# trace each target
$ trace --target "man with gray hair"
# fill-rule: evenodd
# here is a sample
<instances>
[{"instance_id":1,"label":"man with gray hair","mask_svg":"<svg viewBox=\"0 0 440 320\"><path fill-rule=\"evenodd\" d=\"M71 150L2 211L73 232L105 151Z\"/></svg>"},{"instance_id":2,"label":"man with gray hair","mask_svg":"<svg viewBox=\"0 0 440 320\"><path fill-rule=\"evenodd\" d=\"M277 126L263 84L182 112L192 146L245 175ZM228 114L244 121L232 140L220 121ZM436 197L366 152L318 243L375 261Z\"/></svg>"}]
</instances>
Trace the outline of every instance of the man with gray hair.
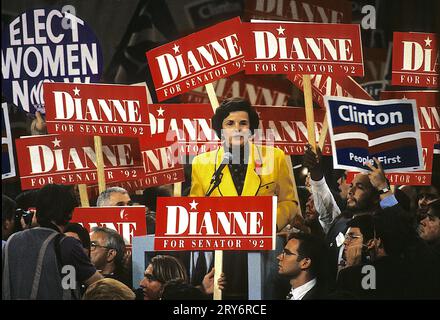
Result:
<instances>
[{"instance_id":1,"label":"man with gray hair","mask_svg":"<svg viewBox=\"0 0 440 320\"><path fill-rule=\"evenodd\" d=\"M132 205L131 199L128 193L124 188L118 187L110 187L101 193L98 198L96 206L98 207L111 206L128 206Z\"/></svg>"},{"instance_id":2,"label":"man with gray hair","mask_svg":"<svg viewBox=\"0 0 440 320\"><path fill-rule=\"evenodd\" d=\"M104 277L116 279L130 286L127 273L124 266L124 260L126 252L126 249L124 241L121 235L114 230L104 227L93 227L90 236L91 243L90 245L91 249L90 253L91 261L96 268Z\"/></svg>"}]
</instances>

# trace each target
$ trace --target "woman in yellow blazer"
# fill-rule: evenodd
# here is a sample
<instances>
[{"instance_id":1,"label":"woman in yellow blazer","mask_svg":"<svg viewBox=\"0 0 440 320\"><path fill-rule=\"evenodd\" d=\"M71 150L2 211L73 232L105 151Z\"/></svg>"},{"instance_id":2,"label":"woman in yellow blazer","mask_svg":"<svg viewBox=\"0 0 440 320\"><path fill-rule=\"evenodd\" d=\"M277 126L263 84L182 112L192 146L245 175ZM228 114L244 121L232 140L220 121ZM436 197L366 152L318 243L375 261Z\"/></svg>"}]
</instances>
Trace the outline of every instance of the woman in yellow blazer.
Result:
<instances>
[{"instance_id":1,"label":"woman in yellow blazer","mask_svg":"<svg viewBox=\"0 0 440 320\"><path fill-rule=\"evenodd\" d=\"M247 100L236 98L223 100L221 105L217 108L212 120L213 129L222 140L222 145L219 149L196 156L192 163L192 176L190 196L270 196L274 195L278 197L277 220L277 227L278 231L284 228L297 213L297 199L294 198L293 187L283 150L267 146L256 145L248 141L259 125L259 118L257 113ZM247 299L247 254L239 252L226 252L224 258L224 264L223 268L228 284L224 293L224 299ZM264 257L266 268L264 279L266 283L265 294L268 299L275 298L274 293L279 289L276 284L278 272L276 256L275 252L268 252ZM277 249L282 248L284 244L277 240Z\"/></svg>"},{"instance_id":2,"label":"woman in yellow blazer","mask_svg":"<svg viewBox=\"0 0 440 320\"><path fill-rule=\"evenodd\" d=\"M214 174L224 159L225 152L232 154L232 163L224 167L220 184L214 188L210 196L269 196L276 195L278 199L277 220L277 229L281 230L288 224L297 212L297 200L294 196L292 183L283 151L274 147L258 145L249 142L250 137L258 127L259 121L258 115L253 107L246 100L235 98L225 100L217 109L212 120L212 125L218 136L222 138L223 146L217 150L201 154L194 158L192 164L192 176L190 196L205 196L213 186L211 182Z\"/></svg>"}]
</instances>

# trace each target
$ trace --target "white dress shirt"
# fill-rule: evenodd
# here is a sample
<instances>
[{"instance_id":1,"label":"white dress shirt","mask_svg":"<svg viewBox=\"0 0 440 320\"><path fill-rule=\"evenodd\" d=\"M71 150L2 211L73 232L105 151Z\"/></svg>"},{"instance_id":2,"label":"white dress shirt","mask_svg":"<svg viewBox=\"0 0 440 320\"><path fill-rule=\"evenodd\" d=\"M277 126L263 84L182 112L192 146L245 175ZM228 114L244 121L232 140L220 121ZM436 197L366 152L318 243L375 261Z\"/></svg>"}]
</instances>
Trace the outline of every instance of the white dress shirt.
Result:
<instances>
[{"instance_id":1,"label":"white dress shirt","mask_svg":"<svg viewBox=\"0 0 440 320\"><path fill-rule=\"evenodd\" d=\"M305 295L315 286L317 282L316 278L313 278L313 279L302 285L296 288L292 288L290 292L291 297L290 300L302 300Z\"/></svg>"},{"instance_id":2,"label":"white dress shirt","mask_svg":"<svg viewBox=\"0 0 440 320\"><path fill-rule=\"evenodd\" d=\"M341 212L328 186L324 177L321 180L317 181L310 179L310 183L312 190L314 205L319 216L319 221L325 233L327 234L333 221Z\"/></svg>"}]
</instances>

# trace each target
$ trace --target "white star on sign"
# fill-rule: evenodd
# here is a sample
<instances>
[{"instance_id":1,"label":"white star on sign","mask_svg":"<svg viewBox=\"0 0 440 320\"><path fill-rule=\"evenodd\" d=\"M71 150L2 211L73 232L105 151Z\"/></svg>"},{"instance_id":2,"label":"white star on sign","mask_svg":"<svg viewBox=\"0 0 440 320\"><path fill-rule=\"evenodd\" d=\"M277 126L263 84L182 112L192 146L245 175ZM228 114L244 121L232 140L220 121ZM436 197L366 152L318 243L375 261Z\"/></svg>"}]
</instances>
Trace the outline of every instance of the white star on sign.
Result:
<instances>
[{"instance_id":1,"label":"white star on sign","mask_svg":"<svg viewBox=\"0 0 440 320\"><path fill-rule=\"evenodd\" d=\"M158 116L163 116L165 110L164 110L160 107L158 110L157 108Z\"/></svg>"},{"instance_id":2,"label":"white star on sign","mask_svg":"<svg viewBox=\"0 0 440 320\"><path fill-rule=\"evenodd\" d=\"M59 140L56 138L54 138L56 139L51 142L54 144L54 147L60 147L61 140Z\"/></svg>"},{"instance_id":3,"label":"white star on sign","mask_svg":"<svg viewBox=\"0 0 440 320\"><path fill-rule=\"evenodd\" d=\"M80 90L76 87L73 89L74 93L75 96L79 95Z\"/></svg>"},{"instance_id":4,"label":"white star on sign","mask_svg":"<svg viewBox=\"0 0 440 320\"><path fill-rule=\"evenodd\" d=\"M279 35L283 34L284 36L284 32L285 30L286 29L282 28L282 26L278 26L280 27L275 30L277 30Z\"/></svg>"},{"instance_id":5,"label":"white star on sign","mask_svg":"<svg viewBox=\"0 0 440 320\"><path fill-rule=\"evenodd\" d=\"M179 51L179 49L180 45L179 47L176 43L172 49L173 49L175 53L176 55Z\"/></svg>"},{"instance_id":6,"label":"white star on sign","mask_svg":"<svg viewBox=\"0 0 440 320\"><path fill-rule=\"evenodd\" d=\"M197 210L196 209L198 208L196 208L198 204L199 203L194 202L196 201L194 199L193 201L189 203L191 207L191 209Z\"/></svg>"},{"instance_id":7,"label":"white star on sign","mask_svg":"<svg viewBox=\"0 0 440 320\"><path fill-rule=\"evenodd\" d=\"M428 35L427 39L423 40L425 41L425 45L428 46L430 46L432 41L429 37Z\"/></svg>"}]
</instances>

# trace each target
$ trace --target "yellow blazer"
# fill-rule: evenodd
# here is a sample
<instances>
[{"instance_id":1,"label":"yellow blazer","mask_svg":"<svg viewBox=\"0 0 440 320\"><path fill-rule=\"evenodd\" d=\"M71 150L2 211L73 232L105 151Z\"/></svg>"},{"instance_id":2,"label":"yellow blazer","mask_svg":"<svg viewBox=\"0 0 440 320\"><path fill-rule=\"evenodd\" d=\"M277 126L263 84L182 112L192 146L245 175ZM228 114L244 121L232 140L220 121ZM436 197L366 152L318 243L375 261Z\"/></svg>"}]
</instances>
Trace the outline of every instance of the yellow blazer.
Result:
<instances>
[{"instance_id":1,"label":"yellow blazer","mask_svg":"<svg viewBox=\"0 0 440 320\"><path fill-rule=\"evenodd\" d=\"M250 150L246 175L241 196L271 196L276 195L278 198L277 221L277 229L280 230L285 227L297 212L298 208L297 206L298 202L294 197L293 186L289 173L284 152L280 149L267 146L259 146L249 143ZM221 163L224 155L224 149L222 147L217 150L200 154L193 159L192 166L192 180L190 196L197 197L203 197L209 189L212 176ZM228 165L223 170L223 176L220 184L211 194L211 196L238 196Z\"/></svg>"}]
</instances>

